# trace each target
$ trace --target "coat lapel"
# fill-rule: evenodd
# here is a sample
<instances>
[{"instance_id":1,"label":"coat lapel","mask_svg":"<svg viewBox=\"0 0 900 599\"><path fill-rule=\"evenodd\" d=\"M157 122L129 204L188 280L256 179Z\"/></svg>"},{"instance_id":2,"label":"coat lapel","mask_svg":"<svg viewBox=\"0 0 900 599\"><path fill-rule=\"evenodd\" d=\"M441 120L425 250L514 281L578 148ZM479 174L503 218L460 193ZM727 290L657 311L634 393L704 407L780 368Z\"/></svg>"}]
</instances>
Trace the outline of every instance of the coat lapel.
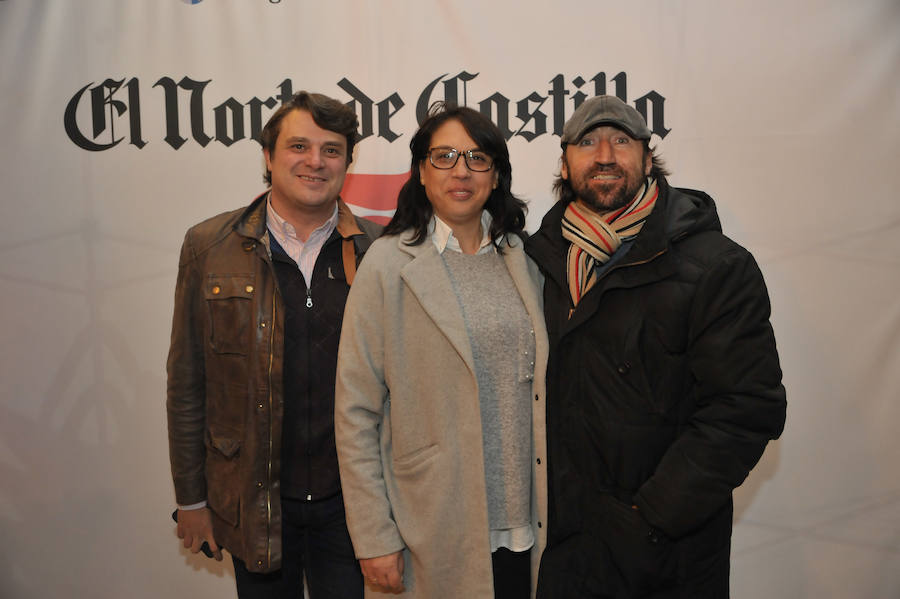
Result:
<instances>
[{"instance_id":1,"label":"coat lapel","mask_svg":"<svg viewBox=\"0 0 900 599\"><path fill-rule=\"evenodd\" d=\"M524 249L524 242L519 238L511 235L512 245L504 248L503 258L511 277L529 316L535 338L535 365L546 364L549 344L544 318L541 287L543 283L536 264L532 263L530 268ZM539 365L534 374L536 381L544 381L544 371Z\"/></svg>"},{"instance_id":2,"label":"coat lapel","mask_svg":"<svg viewBox=\"0 0 900 599\"><path fill-rule=\"evenodd\" d=\"M525 254L522 247L522 243L518 238L514 238L513 245L504 247L503 259L521 299L532 322L537 322L544 317L538 294L534 290L537 283L531 279Z\"/></svg>"},{"instance_id":3,"label":"coat lapel","mask_svg":"<svg viewBox=\"0 0 900 599\"><path fill-rule=\"evenodd\" d=\"M401 235L398 239L399 248L414 258L402 268L400 274L402 279L427 314L463 359L470 370L474 373L474 361L463 315L456 295L442 259L432 243L427 239L421 244L414 246L406 246L407 235Z\"/></svg>"}]
</instances>

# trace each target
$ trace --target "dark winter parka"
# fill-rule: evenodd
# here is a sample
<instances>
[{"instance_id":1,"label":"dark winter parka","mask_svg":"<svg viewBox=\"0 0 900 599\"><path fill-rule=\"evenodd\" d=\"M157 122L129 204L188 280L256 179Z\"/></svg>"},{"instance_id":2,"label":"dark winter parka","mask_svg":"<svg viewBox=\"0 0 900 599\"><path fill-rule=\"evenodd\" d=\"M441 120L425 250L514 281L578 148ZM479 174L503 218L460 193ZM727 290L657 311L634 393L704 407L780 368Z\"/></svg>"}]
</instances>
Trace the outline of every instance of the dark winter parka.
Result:
<instances>
[{"instance_id":1,"label":"dark winter parka","mask_svg":"<svg viewBox=\"0 0 900 599\"><path fill-rule=\"evenodd\" d=\"M626 254L605 273L572 313L565 268L568 243L562 238L560 221L566 205L558 203L546 215L538 232L528 241L527 250L545 274L544 298L550 345L547 381L550 496L548 542L541 564L538 596L549 599L582 598L727 598L733 490L742 483L770 440L782 433L786 402L773 332L767 291L757 263L746 250L723 235L712 198L699 191L671 188L661 179L659 199L645 226Z\"/></svg>"}]
</instances>

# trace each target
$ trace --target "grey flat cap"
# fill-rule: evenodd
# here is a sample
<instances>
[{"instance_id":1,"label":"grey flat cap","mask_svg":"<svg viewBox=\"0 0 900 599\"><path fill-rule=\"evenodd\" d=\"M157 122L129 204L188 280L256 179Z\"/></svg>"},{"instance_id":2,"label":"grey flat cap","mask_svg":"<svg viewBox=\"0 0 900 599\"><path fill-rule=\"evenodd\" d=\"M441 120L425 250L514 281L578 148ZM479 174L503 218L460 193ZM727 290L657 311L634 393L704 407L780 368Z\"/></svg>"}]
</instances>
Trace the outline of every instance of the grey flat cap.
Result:
<instances>
[{"instance_id":1,"label":"grey flat cap","mask_svg":"<svg viewBox=\"0 0 900 599\"><path fill-rule=\"evenodd\" d=\"M621 129L637 140L650 140L651 132L647 126L645 119L636 110L615 96L607 95L602 95L587 100L580 105L564 126L561 142L561 146L578 141L589 129L602 124L608 124Z\"/></svg>"}]
</instances>

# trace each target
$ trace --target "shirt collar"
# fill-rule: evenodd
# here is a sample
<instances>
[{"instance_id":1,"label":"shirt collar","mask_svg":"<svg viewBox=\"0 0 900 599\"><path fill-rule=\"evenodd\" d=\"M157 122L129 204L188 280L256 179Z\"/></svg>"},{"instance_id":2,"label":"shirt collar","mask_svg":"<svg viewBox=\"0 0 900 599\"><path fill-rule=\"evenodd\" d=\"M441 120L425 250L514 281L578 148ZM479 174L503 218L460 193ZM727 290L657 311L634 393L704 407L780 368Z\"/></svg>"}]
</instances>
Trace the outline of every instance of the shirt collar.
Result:
<instances>
[{"instance_id":1,"label":"shirt collar","mask_svg":"<svg viewBox=\"0 0 900 599\"><path fill-rule=\"evenodd\" d=\"M428 232L435 247L439 253L443 253L447 249L458 252L462 252L459 242L454 235L450 227L434 213L428 227ZM495 250L490 238L490 226L492 222L492 218L490 214L487 210L483 210L481 216L481 224L483 235L477 254L487 253Z\"/></svg>"},{"instance_id":2,"label":"shirt collar","mask_svg":"<svg viewBox=\"0 0 900 599\"><path fill-rule=\"evenodd\" d=\"M271 193L268 194L267 199L266 216L267 226L279 241L287 239L294 240L300 243L304 243L297 237L295 228L277 213L271 203ZM320 236L329 237L337 224L338 218L338 207L336 203L331 217L311 233L307 242Z\"/></svg>"}]
</instances>

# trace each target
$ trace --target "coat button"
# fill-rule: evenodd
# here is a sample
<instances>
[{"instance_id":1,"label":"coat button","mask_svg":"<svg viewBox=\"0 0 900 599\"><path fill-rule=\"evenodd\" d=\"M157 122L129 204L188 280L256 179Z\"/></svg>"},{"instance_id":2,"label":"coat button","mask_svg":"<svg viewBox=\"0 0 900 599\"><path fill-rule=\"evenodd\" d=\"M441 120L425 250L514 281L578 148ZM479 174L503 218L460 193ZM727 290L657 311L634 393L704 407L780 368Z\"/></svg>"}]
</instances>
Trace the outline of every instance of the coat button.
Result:
<instances>
[{"instance_id":1,"label":"coat button","mask_svg":"<svg viewBox=\"0 0 900 599\"><path fill-rule=\"evenodd\" d=\"M258 480L256 484L258 488L262 488L263 486L263 482Z\"/></svg>"},{"instance_id":2,"label":"coat button","mask_svg":"<svg viewBox=\"0 0 900 599\"><path fill-rule=\"evenodd\" d=\"M255 247L255 242L251 241L244 241L242 245L243 249L248 252L252 251Z\"/></svg>"},{"instance_id":3,"label":"coat button","mask_svg":"<svg viewBox=\"0 0 900 599\"><path fill-rule=\"evenodd\" d=\"M628 362L626 361L619 365L617 369L619 373L623 375L627 374L630 370L632 365Z\"/></svg>"},{"instance_id":4,"label":"coat button","mask_svg":"<svg viewBox=\"0 0 900 599\"><path fill-rule=\"evenodd\" d=\"M254 289L255 288L251 285L246 285L245 290L248 293L252 293Z\"/></svg>"},{"instance_id":5,"label":"coat button","mask_svg":"<svg viewBox=\"0 0 900 599\"><path fill-rule=\"evenodd\" d=\"M539 458L537 458L536 461L537 464L541 464L541 459Z\"/></svg>"},{"instance_id":6,"label":"coat button","mask_svg":"<svg viewBox=\"0 0 900 599\"><path fill-rule=\"evenodd\" d=\"M221 292L221 288L217 285L215 286L213 286L211 291L212 291L213 294L218 294Z\"/></svg>"}]
</instances>

